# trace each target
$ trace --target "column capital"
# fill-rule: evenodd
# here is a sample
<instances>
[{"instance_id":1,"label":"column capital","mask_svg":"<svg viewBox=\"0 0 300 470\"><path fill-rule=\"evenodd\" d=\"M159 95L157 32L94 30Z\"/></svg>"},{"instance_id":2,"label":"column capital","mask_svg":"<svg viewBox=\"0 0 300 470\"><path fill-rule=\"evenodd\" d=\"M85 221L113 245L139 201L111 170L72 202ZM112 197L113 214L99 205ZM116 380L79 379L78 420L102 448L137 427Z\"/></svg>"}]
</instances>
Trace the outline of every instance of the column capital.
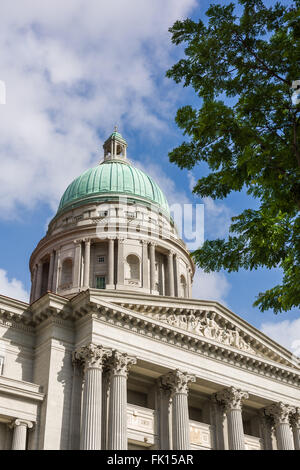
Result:
<instances>
[{"instance_id":1,"label":"column capital","mask_svg":"<svg viewBox=\"0 0 300 470\"><path fill-rule=\"evenodd\" d=\"M157 242L151 241L149 242L150 246L155 247L157 246Z\"/></svg>"},{"instance_id":2,"label":"column capital","mask_svg":"<svg viewBox=\"0 0 300 470\"><path fill-rule=\"evenodd\" d=\"M292 426L300 429L300 409L298 406L291 411L290 421Z\"/></svg>"},{"instance_id":3,"label":"column capital","mask_svg":"<svg viewBox=\"0 0 300 470\"><path fill-rule=\"evenodd\" d=\"M137 360L136 357L129 355L126 353L122 353L116 350L115 349L112 353L112 354L107 363L112 375L120 375L126 377L128 376L129 369L132 365L136 364Z\"/></svg>"},{"instance_id":4,"label":"column capital","mask_svg":"<svg viewBox=\"0 0 300 470\"><path fill-rule=\"evenodd\" d=\"M111 350L107 349L100 345L96 345L92 343L84 346L73 352L73 362L77 362L82 365L83 365L85 370L88 368L98 368L102 370L103 366L103 362L109 357L111 356Z\"/></svg>"},{"instance_id":5,"label":"column capital","mask_svg":"<svg viewBox=\"0 0 300 470\"><path fill-rule=\"evenodd\" d=\"M175 253L175 251L171 250L169 250L168 256L171 257L173 257Z\"/></svg>"},{"instance_id":6,"label":"column capital","mask_svg":"<svg viewBox=\"0 0 300 470\"><path fill-rule=\"evenodd\" d=\"M110 241L113 241L117 238L113 236L109 236L106 238Z\"/></svg>"},{"instance_id":7,"label":"column capital","mask_svg":"<svg viewBox=\"0 0 300 470\"><path fill-rule=\"evenodd\" d=\"M86 238L88 237L84 238L81 240L87 244L91 244L91 238Z\"/></svg>"},{"instance_id":8,"label":"column capital","mask_svg":"<svg viewBox=\"0 0 300 470\"><path fill-rule=\"evenodd\" d=\"M13 428L20 426L26 426L27 429L31 429L33 428L33 424L32 422L21 418L16 418L10 425L10 427Z\"/></svg>"},{"instance_id":9,"label":"column capital","mask_svg":"<svg viewBox=\"0 0 300 470\"><path fill-rule=\"evenodd\" d=\"M73 243L76 245L82 243L83 239L77 239L73 240Z\"/></svg>"},{"instance_id":10,"label":"column capital","mask_svg":"<svg viewBox=\"0 0 300 470\"><path fill-rule=\"evenodd\" d=\"M170 372L164 376L161 377L161 384L165 387L170 389L172 396L176 393L182 393L187 394L188 392L189 384L196 381L195 375L189 374L187 372L183 372L177 369Z\"/></svg>"},{"instance_id":11,"label":"column capital","mask_svg":"<svg viewBox=\"0 0 300 470\"><path fill-rule=\"evenodd\" d=\"M230 387L225 389L224 389L216 393L216 397L219 402L223 403L227 411L230 410L234 410L241 409L242 405L242 401L249 398L249 396L247 392L240 390L242 389L237 389L234 387Z\"/></svg>"},{"instance_id":12,"label":"column capital","mask_svg":"<svg viewBox=\"0 0 300 470\"><path fill-rule=\"evenodd\" d=\"M282 402L278 402L273 404L266 408L265 407L265 411L266 415L270 416L273 418L276 425L281 424L289 424L291 414L294 412L295 408L289 405Z\"/></svg>"}]
</instances>

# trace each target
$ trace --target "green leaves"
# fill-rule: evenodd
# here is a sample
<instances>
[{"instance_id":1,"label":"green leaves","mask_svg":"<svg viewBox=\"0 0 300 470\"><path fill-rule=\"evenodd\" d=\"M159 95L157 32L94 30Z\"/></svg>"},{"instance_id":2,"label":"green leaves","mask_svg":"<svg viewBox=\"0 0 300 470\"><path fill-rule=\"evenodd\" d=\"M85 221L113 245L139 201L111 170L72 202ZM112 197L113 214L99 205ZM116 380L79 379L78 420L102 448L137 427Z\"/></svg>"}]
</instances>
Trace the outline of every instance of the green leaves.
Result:
<instances>
[{"instance_id":1,"label":"green leaves","mask_svg":"<svg viewBox=\"0 0 300 470\"><path fill-rule=\"evenodd\" d=\"M191 85L202 100L202 106L198 110L186 105L177 111L176 123L190 139L169 153L169 159L181 168L192 169L199 161L205 161L211 171L209 175L199 179L193 191L201 197L224 198L232 192L246 188L248 194L258 199L261 204L258 211L246 210L232 221L231 231L234 235L225 240L206 241L202 248L192 253L196 262L203 270L212 271L222 269L236 272L239 268L254 269L264 266L271 268L279 266L284 270L283 284L259 295L255 303L263 310L273 308L275 312L287 310L299 304L299 223L298 212L300 208L300 105L294 106L291 101L293 80L300 79L300 31L299 27L300 1L295 0L289 8L278 3L268 8L259 0L238 0L244 9L239 18L235 13L235 5L211 5L206 14L209 20L206 26L201 20L197 23L189 19L176 22L170 30L174 44L186 43L185 56L167 72L167 76L186 86Z\"/></svg>"}]
</instances>

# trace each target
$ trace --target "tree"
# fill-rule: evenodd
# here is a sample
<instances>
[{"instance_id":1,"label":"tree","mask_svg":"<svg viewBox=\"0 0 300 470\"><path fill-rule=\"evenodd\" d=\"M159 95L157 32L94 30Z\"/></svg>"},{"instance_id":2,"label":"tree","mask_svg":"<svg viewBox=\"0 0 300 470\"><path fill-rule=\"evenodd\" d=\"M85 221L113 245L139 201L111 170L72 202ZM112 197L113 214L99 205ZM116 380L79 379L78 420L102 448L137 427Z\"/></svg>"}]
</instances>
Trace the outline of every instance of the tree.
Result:
<instances>
[{"instance_id":1,"label":"tree","mask_svg":"<svg viewBox=\"0 0 300 470\"><path fill-rule=\"evenodd\" d=\"M211 5L206 14L209 20L195 22L190 19L176 22L170 30L173 44L186 43L185 57L167 71L167 76L186 86L191 86L202 100L199 110L187 105L177 110L176 123L189 138L169 153L169 159L181 168L192 169L199 161L206 162L210 171L208 175L199 179L192 192L202 197L210 196L214 199L225 199L231 192L245 190L251 196L257 199L259 206L258 210L247 209L239 215L233 218L227 239L206 240L202 247L192 253L196 264L207 272L223 269L230 272L243 268L252 270L261 267L273 268L279 266L284 270L282 283L263 293L259 294L254 304L263 311L272 308L276 314L300 305L300 148L299 144L300 104L293 104L292 98L294 81L300 79L299 61L300 57L300 1L296 0L287 6L278 3L268 8L259 0L239 0L239 16L235 13L237 5Z\"/></svg>"}]
</instances>

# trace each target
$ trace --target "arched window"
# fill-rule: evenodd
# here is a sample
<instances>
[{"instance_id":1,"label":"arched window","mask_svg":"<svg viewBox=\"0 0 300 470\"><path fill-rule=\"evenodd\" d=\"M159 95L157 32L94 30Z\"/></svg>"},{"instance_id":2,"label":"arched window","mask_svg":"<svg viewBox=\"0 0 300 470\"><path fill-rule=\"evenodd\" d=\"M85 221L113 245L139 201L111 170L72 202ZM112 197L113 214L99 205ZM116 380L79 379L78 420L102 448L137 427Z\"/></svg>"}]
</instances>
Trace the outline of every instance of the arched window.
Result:
<instances>
[{"instance_id":1,"label":"arched window","mask_svg":"<svg viewBox=\"0 0 300 470\"><path fill-rule=\"evenodd\" d=\"M139 256L133 255L132 254L127 257L127 279L134 280L140 280L140 261L138 257Z\"/></svg>"},{"instance_id":2,"label":"arched window","mask_svg":"<svg viewBox=\"0 0 300 470\"><path fill-rule=\"evenodd\" d=\"M72 259L68 258L69 259L65 259L62 264L61 277L61 287L65 287L65 288L69 287L72 283L72 270L73 266Z\"/></svg>"},{"instance_id":3,"label":"arched window","mask_svg":"<svg viewBox=\"0 0 300 470\"><path fill-rule=\"evenodd\" d=\"M186 293L187 289L186 280L184 276L182 274L180 277L180 297L184 297L184 299L187 295L187 291Z\"/></svg>"}]
</instances>

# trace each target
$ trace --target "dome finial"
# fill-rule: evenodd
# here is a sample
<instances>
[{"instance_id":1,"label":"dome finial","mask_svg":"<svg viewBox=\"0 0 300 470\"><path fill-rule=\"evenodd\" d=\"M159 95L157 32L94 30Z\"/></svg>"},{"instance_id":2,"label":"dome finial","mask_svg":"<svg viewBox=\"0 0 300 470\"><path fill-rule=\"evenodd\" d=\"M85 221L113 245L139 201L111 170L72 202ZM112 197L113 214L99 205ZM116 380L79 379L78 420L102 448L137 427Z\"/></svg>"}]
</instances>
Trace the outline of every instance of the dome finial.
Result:
<instances>
[{"instance_id":1,"label":"dome finial","mask_svg":"<svg viewBox=\"0 0 300 470\"><path fill-rule=\"evenodd\" d=\"M103 146L104 150L104 161L119 160L126 161L126 155L127 143L120 133L118 131L117 125L114 126L114 131L106 141L105 141Z\"/></svg>"}]
</instances>

